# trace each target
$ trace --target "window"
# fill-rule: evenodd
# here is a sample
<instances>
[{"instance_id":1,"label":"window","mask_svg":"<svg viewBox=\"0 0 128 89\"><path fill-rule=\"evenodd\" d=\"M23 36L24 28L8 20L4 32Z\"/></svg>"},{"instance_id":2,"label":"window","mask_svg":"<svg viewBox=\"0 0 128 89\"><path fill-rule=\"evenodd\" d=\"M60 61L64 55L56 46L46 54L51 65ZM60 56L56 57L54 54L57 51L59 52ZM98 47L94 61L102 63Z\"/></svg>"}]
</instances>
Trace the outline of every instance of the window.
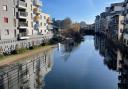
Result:
<instances>
[{"instance_id":1,"label":"window","mask_svg":"<svg viewBox=\"0 0 128 89\"><path fill-rule=\"evenodd\" d=\"M32 3L31 5L31 12L32 10Z\"/></svg>"},{"instance_id":2,"label":"window","mask_svg":"<svg viewBox=\"0 0 128 89\"><path fill-rule=\"evenodd\" d=\"M42 19L42 15L40 15L40 19Z\"/></svg>"},{"instance_id":3,"label":"window","mask_svg":"<svg viewBox=\"0 0 128 89\"><path fill-rule=\"evenodd\" d=\"M6 11L7 11L7 5L3 5L3 10Z\"/></svg>"},{"instance_id":4,"label":"window","mask_svg":"<svg viewBox=\"0 0 128 89\"><path fill-rule=\"evenodd\" d=\"M4 17L4 22L7 23L8 23L8 18L6 17Z\"/></svg>"},{"instance_id":5,"label":"window","mask_svg":"<svg viewBox=\"0 0 128 89\"><path fill-rule=\"evenodd\" d=\"M16 19L14 19L14 25L16 28Z\"/></svg>"},{"instance_id":6,"label":"window","mask_svg":"<svg viewBox=\"0 0 128 89\"><path fill-rule=\"evenodd\" d=\"M46 16L44 16L44 19L46 19Z\"/></svg>"},{"instance_id":7,"label":"window","mask_svg":"<svg viewBox=\"0 0 128 89\"><path fill-rule=\"evenodd\" d=\"M33 28L32 30L32 35L33 33Z\"/></svg>"},{"instance_id":8,"label":"window","mask_svg":"<svg viewBox=\"0 0 128 89\"><path fill-rule=\"evenodd\" d=\"M13 8L13 13L15 17L15 8Z\"/></svg>"},{"instance_id":9,"label":"window","mask_svg":"<svg viewBox=\"0 0 128 89\"><path fill-rule=\"evenodd\" d=\"M14 35L16 38L16 28L14 31Z\"/></svg>"},{"instance_id":10,"label":"window","mask_svg":"<svg viewBox=\"0 0 128 89\"><path fill-rule=\"evenodd\" d=\"M126 39L124 39L124 43L126 43Z\"/></svg>"},{"instance_id":11,"label":"window","mask_svg":"<svg viewBox=\"0 0 128 89\"><path fill-rule=\"evenodd\" d=\"M40 24L42 27L42 22Z\"/></svg>"},{"instance_id":12,"label":"window","mask_svg":"<svg viewBox=\"0 0 128 89\"><path fill-rule=\"evenodd\" d=\"M46 26L46 23L44 23L44 26Z\"/></svg>"},{"instance_id":13,"label":"window","mask_svg":"<svg viewBox=\"0 0 128 89\"><path fill-rule=\"evenodd\" d=\"M31 19L33 19L33 14L31 12Z\"/></svg>"},{"instance_id":14,"label":"window","mask_svg":"<svg viewBox=\"0 0 128 89\"><path fill-rule=\"evenodd\" d=\"M7 29L5 29L5 35L9 35L9 30Z\"/></svg>"},{"instance_id":15,"label":"window","mask_svg":"<svg viewBox=\"0 0 128 89\"><path fill-rule=\"evenodd\" d=\"M33 27L33 22L31 22L31 27Z\"/></svg>"}]
</instances>

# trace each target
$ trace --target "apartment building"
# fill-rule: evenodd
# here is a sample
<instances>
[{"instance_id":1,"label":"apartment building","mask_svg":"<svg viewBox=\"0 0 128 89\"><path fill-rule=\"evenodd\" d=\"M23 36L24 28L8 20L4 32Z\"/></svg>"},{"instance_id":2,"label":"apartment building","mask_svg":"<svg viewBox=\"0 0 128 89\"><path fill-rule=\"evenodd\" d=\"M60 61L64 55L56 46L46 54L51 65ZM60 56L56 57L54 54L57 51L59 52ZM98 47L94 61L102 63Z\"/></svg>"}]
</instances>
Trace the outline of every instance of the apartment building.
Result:
<instances>
[{"instance_id":1,"label":"apartment building","mask_svg":"<svg viewBox=\"0 0 128 89\"><path fill-rule=\"evenodd\" d=\"M52 19L50 15L45 13L42 13L41 16L41 34L44 35L48 34L52 34L51 31L53 28L52 23L53 23Z\"/></svg>"},{"instance_id":2,"label":"apartment building","mask_svg":"<svg viewBox=\"0 0 128 89\"><path fill-rule=\"evenodd\" d=\"M106 24L106 18L107 14L108 13L105 12L101 13L101 14L96 16L95 23L95 31L96 33L100 33L105 32L106 28L105 30L106 26L107 22Z\"/></svg>"},{"instance_id":3,"label":"apartment building","mask_svg":"<svg viewBox=\"0 0 128 89\"><path fill-rule=\"evenodd\" d=\"M112 38L115 40L117 40L122 41L123 37L124 23L123 25L124 17L125 16L119 15L114 15L111 19L110 24L109 22L109 27L110 31L109 29L109 34L111 37Z\"/></svg>"},{"instance_id":4,"label":"apartment building","mask_svg":"<svg viewBox=\"0 0 128 89\"><path fill-rule=\"evenodd\" d=\"M41 27L42 23L40 22L45 22L47 26L47 30L48 29L52 29L52 26L51 27L51 28L50 28L49 21L53 21L50 19L50 15L46 14L42 14L42 9L41 11L42 3L40 0L2 0L0 4L0 33L3 33L0 36L0 38L1 40L6 39L10 39L14 38L17 39L17 38L21 40L25 39L29 39L31 36L32 35L41 35L42 31L42 29L46 29L44 25L44 28ZM43 15L47 18L45 19L40 18L43 17L40 15ZM45 21L42 21L43 20Z\"/></svg>"},{"instance_id":5,"label":"apartment building","mask_svg":"<svg viewBox=\"0 0 128 89\"><path fill-rule=\"evenodd\" d=\"M128 46L128 9L127 11L128 5L128 0L125 0L124 3L123 8L124 6L123 16L124 14L124 30L123 37L123 41L126 46Z\"/></svg>"},{"instance_id":6,"label":"apartment building","mask_svg":"<svg viewBox=\"0 0 128 89\"><path fill-rule=\"evenodd\" d=\"M123 14L122 14L124 10L124 6L123 8L124 2L120 2L122 3L114 3L109 6L111 7L106 7L105 10L105 12L101 13L100 16L100 21L99 19L100 23L99 21L101 32L106 34L110 36L108 37L111 37L118 40L121 40L123 32L124 26L123 22L124 18Z\"/></svg>"},{"instance_id":7,"label":"apartment building","mask_svg":"<svg viewBox=\"0 0 128 89\"><path fill-rule=\"evenodd\" d=\"M97 15L95 21L95 33L98 33L100 29L100 17L101 16Z\"/></svg>"},{"instance_id":8,"label":"apartment building","mask_svg":"<svg viewBox=\"0 0 128 89\"><path fill-rule=\"evenodd\" d=\"M45 37L42 35L43 29L45 29L42 25L41 27L42 23L41 22L48 24L47 27L52 23L52 20L49 15L46 15L46 19L41 19L42 11L41 6L42 8L42 2L39 0L1 0L0 3L0 54L5 53L9 53L14 50L16 49L16 45L18 45L20 48L25 47L23 48L30 47L34 42L34 45L39 45L43 42L47 42L48 40L52 38L52 35L46 34Z\"/></svg>"},{"instance_id":9,"label":"apartment building","mask_svg":"<svg viewBox=\"0 0 128 89\"><path fill-rule=\"evenodd\" d=\"M109 27L110 24L112 20L110 19L113 19L113 16L118 15L122 15L122 12L124 8L121 6L123 6L123 2L119 3L115 3L111 4L111 6L110 7L106 7L107 16L106 17L107 24L106 28L109 35L109 31L110 33L112 29L109 29L112 27ZM117 24L118 26L118 23Z\"/></svg>"},{"instance_id":10,"label":"apartment building","mask_svg":"<svg viewBox=\"0 0 128 89\"><path fill-rule=\"evenodd\" d=\"M33 16L34 20L33 23L34 29L32 33L35 35L37 35L41 34L41 25L40 27L41 23L40 24L42 9L41 11L42 3L40 0L33 0Z\"/></svg>"},{"instance_id":11,"label":"apartment building","mask_svg":"<svg viewBox=\"0 0 128 89\"><path fill-rule=\"evenodd\" d=\"M104 12L100 14L100 31L98 32L103 33L107 32L106 31L106 23L107 25L106 18L107 14L108 13Z\"/></svg>"},{"instance_id":12,"label":"apartment building","mask_svg":"<svg viewBox=\"0 0 128 89\"><path fill-rule=\"evenodd\" d=\"M26 1L28 1L30 0L17 0L19 1L15 0L16 6L19 6L17 8L15 7L18 11L17 10L18 15L17 19L18 21L18 25L17 30L19 31L18 38L18 39L23 40L24 39L28 39L28 27L29 29L28 24L29 20L28 22L29 19L28 14L30 14L26 11L29 11L27 7L29 6ZM29 2L29 3L30 3L31 2Z\"/></svg>"}]
</instances>

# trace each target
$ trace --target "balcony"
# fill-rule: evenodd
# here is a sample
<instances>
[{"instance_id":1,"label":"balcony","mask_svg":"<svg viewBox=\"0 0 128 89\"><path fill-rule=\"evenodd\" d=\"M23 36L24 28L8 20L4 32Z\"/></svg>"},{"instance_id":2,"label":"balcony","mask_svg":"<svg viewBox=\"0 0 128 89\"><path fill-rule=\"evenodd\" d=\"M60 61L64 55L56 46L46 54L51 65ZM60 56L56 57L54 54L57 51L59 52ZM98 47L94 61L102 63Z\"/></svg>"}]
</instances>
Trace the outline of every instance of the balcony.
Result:
<instances>
[{"instance_id":1,"label":"balcony","mask_svg":"<svg viewBox=\"0 0 128 89\"><path fill-rule=\"evenodd\" d=\"M35 7L33 11L34 13L35 14L41 14L42 13L41 9L36 7L36 9Z\"/></svg>"},{"instance_id":2,"label":"balcony","mask_svg":"<svg viewBox=\"0 0 128 89\"><path fill-rule=\"evenodd\" d=\"M42 6L42 1L39 0L35 0L34 3L34 5L38 6Z\"/></svg>"},{"instance_id":3,"label":"balcony","mask_svg":"<svg viewBox=\"0 0 128 89\"><path fill-rule=\"evenodd\" d=\"M34 17L34 21L38 22L38 21L42 18L38 15Z\"/></svg>"},{"instance_id":4,"label":"balcony","mask_svg":"<svg viewBox=\"0 0 128 89\"><path fill-rule=\"evenodd\" d=\"M19 28L22 29L26 29L28 27L28 23L24 22L19 22Z\"/></svg>"},{"instance_id":5,"label":"balcony","mask_svg":"<svg viewBox=\"0 0 128 89\"><path fill-rule=\"evenodd\" d=\"M18 5L19 8L26 9L27 7L27 3L23 1L21 1L19 0Z\"/></svg>"},{"instance_id":6,"label":"balcony","mask_svg":"<svg viewBox=\"0 0 128 89\"><path fill-rule=\"evenodd\" d=\"M27 19L28 13L26 12L19 12L18 14L19 18L26 19Z\"/></svg>"},{"instance_id":7,"label":"balcony","mask_svg":"<svg viewBox=\"0 0 128 89\"><path fill-rule=\"evenodd\" d=\"M29 36L27 36L27 32L21 32L23 33L19 33L19 38L20 40L24 40L29 39Z\"/></svg>"}]
</instances>

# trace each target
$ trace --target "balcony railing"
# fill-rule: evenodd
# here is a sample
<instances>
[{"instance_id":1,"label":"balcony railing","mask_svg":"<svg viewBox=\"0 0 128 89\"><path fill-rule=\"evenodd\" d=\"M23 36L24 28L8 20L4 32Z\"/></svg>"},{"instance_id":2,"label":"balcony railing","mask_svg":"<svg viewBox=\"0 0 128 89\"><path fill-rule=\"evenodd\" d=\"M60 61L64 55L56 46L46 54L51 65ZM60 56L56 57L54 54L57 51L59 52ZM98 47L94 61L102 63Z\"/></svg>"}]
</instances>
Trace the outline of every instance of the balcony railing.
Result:
<instances>
[{"instance_id":1,"label":"balcony railing","mask_svg":"<svg viewBox=\"0 0 128 89\"><path fill-rule=\"evenodd\" d=\"M39 0L35 0L34 3L34 5L38 6L42 6L42 1Z\"/></svg>"},{"instance_id":2,"label":"balcony railing","mask_svg":"<svg viewBox=\"0 0 128 89\"><path fill-rule=\"evenodd\" d=\"M27 3L23 1L21 1L19 0L19 7L22 8L26 8L27 7Z\"/></svg>"},{"instance_id":3,"label":"balcony railing","mask_svg":"<svg viewBox=\"0 0 128 89\"><path fill-rule=\"evenodd\" d=\"M24 22L19 22L19 27L28 27L28 23Z\"/></svg>"},{"instance_id":4,"label":"balcony railing","mask_svg":"<svg viewBox=\"0 0 128 89\"><path fill-rule=\"evenodd\" d=\"M19 38L20 40L24 40L29 39L29 35L28 37L27 32L22 32L20 33L19 34Z\"/></svg>"},{"instance_id":5,"label":"balcony railing","mask_svg":"<svg viewBox=\"0 0 128 89\"><path fill-rule=\"evenodd\" d=\"M41 9L36 7L35 9L34 7L34 14L41 14L42 13Z\"/></svg>"},{"instance_id":6,"label":"balcony railing","mask_svg":"<svg viewBox=\"0 0 128 89\"><path fill-rule=\"evenodd\" d=\"M28 14L27 12L19 12L19 18L23 18L21 17L26 18L27 18Z\"/></svg>"},{"instance_id":7,"label":"balcony railing","mask_svg":"<svg viewBox=\"0 0 128 89\"><path fill-rule=\"evenodd\" d=\"M20 37L27 36L27 33L25 32L21 32L23 33L19 33L19 35Z\"/></svg>"}]
</instances>

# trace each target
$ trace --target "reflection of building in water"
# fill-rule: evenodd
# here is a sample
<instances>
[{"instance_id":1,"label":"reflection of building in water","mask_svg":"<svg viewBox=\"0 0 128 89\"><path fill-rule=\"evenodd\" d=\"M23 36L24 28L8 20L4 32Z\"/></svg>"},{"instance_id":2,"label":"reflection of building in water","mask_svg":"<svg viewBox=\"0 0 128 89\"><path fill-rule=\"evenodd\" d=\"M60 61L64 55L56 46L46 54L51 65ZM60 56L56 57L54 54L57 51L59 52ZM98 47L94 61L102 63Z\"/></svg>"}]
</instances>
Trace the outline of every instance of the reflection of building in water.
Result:
<instances>
[{"instance_id":1,"label":"reflection of building in water","mask_svg":"<svg viewBox=\"0 0 128 89\"><path fill-rule=\"evenodd\" d=\"M110 42L105 38L103 37L95 36L95 41L96 39L95 44L95 48L98 49L99 49L99 53L103 56L104 56L104 60L104 64L107 65L108 68L115 71L119 72L118 81L119 79L118 88L119 89L128 89L128 57L127 53L121 51ZM102 54L104 53L104 55Z\"/></svg>"},{"instance_id":2,"label":"reflection of building in water","mask_svg":"<svg viewBox=\"0 0 128 89\"><path fill-rule=\"evenodd\" d=\"M62 44L58 44L58 50L60 54L64 59L64 60L68 60L68 59L73 51L78 48L78 47L80 44L81 43L71 42L66 42Z\"/></svg>"},{"instance_id":3,"label":"reflection of building in water","mask_svg":"<svg viewBox=\"0 0 128 89\"><path fill-rule=\"evenodd\" d=\"M94 45L96 50L100 49L99 48L99 42L100 44L99 39L101 37L99 37L95 35L94 40Z\"/></svg>"},{"instance_id":4,"label":"reflection of building in water","mask_svg":"<svg viewBox=\"0 0 128 89\"><path fill-rule=\"evenodd\" d=\"M1 68L0 73L0 89L42 89L42 88L44 85L45 84L44 79L45 75L50 71L51 71L53 64L52 55L52 51L47 51L41 54L36 55L38 56L34 56L30 58L24 60L24 61L16 63L6 67Z\"/></svg>"},{"instance_id":5,"label":"reflection of building in water","mask_svg":"<svg viewBox=\"0 0 128 89\"><path fill-rule=\"evenodd\" d=\"M105 54L105 49L106 51L105 46L105 39L101 38L103 37L95 36L94 40L96 41L94 41L95 49L100 51L99 52L103 57Z\"/></svg>"},{"instance_id":6,"label":"reflection of building in water","mask_svg":"<svg viewBox=\"0 0 128 89\"><path fill-rule=\"evenodd\" d=\"M119 64L121 65L119 70L119 74L118 78L119 80L119 84L118 82L119 89L128 89L128 56L127 58L128 55L127 54L123 54L122 60L120 60Z\"/></svg>"},{"instance_id":7,"label":"reflection of building in water","mask_svg":"<svg viewBox=\"0 0 128 89\"><path fill-rule=\"evenodd\" d=\"M96 42L98 43L95 43L95 48L97 49L98 48L99 49L99 53L104 57L104 64L106 64L107 65L109 69L116 70L117 65L116 67L117 62L116 58L117 58L116 48L115 48L110 44L108 40L105 39L105 37L98 36L94 36L96 37L94 38L98 40Z\"/></svg>"}]
</instances>

